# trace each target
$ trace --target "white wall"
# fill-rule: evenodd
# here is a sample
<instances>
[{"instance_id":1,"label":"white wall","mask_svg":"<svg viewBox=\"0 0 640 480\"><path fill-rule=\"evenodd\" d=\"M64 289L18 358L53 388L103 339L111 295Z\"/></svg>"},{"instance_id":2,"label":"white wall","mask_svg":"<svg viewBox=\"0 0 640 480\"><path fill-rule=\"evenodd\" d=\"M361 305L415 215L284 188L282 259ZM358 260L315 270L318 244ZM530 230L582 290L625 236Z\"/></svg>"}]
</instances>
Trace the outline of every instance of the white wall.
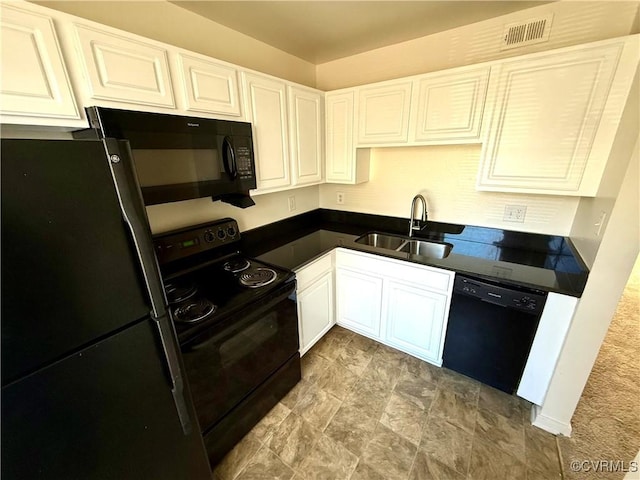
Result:
<instances>
[{"instance_id":1,"label":"white wall","mask_svg":"<svg viewBox=\"0 0 640 480\"><path fill-rule=\"evenodd\" d=\"M147 207L147 211L151 228L154 234L210 221L225 217L231 217L237 220L241 231L243 231L299 214L318 208L318 186L312 186L288 191L260 195L253 197L256 205L243 209L218 201L212 202L210 198L204 198L151 206ZM290 213L288 197L295 196L295 210Z\"/></svg>"},{"instance_id":2,"label":"white wall","mask_svg":"<svg viewBox=\"0 0 640 480\"><path fill-rule=\"evenodd\" d=\"M640 249L640 137L637 137L632 158L626 170L623 183L611 212L611 217L605 231L584 291L577 308L544 402L534 423L545 425L554 424L561 427L559 431L566 434L571 431L570 422L609 326Z\"/></svg>"},{"instance_id":3,"label":"white wall","mask_svg":"<svg viewBox=\"0 0 640 480\"><path fill-rule=\"evenodd\" d=\"M324 208L394 216L408 218L412 199L415 194L422 193L428 201L429 219L446 222L486 226L514 230L562 235L568 235L571 227L579 199L574 197L483 192L475 190L481 145L456 145L448 146L382 148L372 149L370 181L357 185L324 184L320 186L320 206ZM525 205L527 209L524 223L503 222L505 205ZM336 192L343 192L345 201L342 205L336 203Z\"/></svg>"},{"instance_id":4,"label":"white wall","mask_svg":"<svg viewBox=\"0 0 640 480\"><path fill-rule=\"evenodd\" d=\"M381 48L318 65L316 69L316 88L331 90L411 75L436 71L454 67L526 54L638 33L638 10L640 3L636 1L566 1L547 4L431 35ZM549 42L501 51L500 45L505 25L514 22L525 21L553 12Z\"/></svg>"}]
</instances>

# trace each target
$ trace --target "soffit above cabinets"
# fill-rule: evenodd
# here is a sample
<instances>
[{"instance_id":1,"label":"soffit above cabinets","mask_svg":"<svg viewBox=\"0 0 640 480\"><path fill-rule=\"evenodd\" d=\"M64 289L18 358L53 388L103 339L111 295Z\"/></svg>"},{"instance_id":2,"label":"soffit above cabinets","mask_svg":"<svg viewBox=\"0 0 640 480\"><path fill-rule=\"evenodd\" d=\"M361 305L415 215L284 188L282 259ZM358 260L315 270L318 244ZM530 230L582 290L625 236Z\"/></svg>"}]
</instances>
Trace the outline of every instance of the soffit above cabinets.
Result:
<instances>
[{"instance_id":1,"label":"soffit above cabinets","mask_svg":"<svg viewBox=\"0 0 640 480\"><path fill-rule=\"evenodd\" d=\"M178 0L171 3L315 64L319 64L401 42L406 41L548 3L548 1L341 1L187 1Z\"/></svg>"}]
</instances>

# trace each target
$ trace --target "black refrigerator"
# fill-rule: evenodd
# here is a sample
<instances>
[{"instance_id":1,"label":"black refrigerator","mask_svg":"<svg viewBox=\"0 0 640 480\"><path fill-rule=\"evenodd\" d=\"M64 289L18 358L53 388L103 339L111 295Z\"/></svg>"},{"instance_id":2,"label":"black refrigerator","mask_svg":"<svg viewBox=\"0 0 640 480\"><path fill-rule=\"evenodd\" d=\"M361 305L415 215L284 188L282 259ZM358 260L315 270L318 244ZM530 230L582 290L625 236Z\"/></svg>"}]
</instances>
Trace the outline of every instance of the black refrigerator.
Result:
<instances>
[{"instance_id":1,"label":"black refrigerator","mask_svg":"<svg viewBox=\"0 0 640 480\"><path fill-rule=\"evenodd\" d=\"M1 208L1 428L1 479L111 479L198 480L212 477L188 389L173 325L168 315L147 218L127 142L108 139L101 141L16 140L4 139L0 142Z\"/></svg>"}]
</instances>

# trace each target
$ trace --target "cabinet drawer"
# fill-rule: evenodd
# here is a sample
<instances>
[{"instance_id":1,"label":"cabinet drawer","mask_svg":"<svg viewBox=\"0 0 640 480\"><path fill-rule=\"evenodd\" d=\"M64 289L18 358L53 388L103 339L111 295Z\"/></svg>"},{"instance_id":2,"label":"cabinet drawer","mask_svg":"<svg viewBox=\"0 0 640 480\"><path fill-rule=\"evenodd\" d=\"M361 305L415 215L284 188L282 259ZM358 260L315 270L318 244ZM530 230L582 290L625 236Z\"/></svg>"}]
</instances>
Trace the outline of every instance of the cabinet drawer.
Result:
<instances>
[{"instance_id":1,"label":"cabinet drawer","mask_svg":"<svg viewBox=\"0 0 640 480\"><path fill-rule=\"evenodd\" d=\"M345 267L363 271L368 271L375 274L413 284L418 285L423 288L447 292L451 291L454 272L427 266L419 265L399 260L384 258L371 254L360 252L356 252L338 249L336 253L336 265L339 267Z\"/></svg>"},{"instance_id":2,"label":"cabinet drawer","mask_svg":"<svg viewBox=\"0 0 640 480\"><path fill-rule=\"evenodd\" d=\"M309 264L304 266L300 269L295 271L297 283L297 291L301 291L306 288L318 278L327 272L333 270L333 252L330 252Z\"/></svg>"}]
</instances>

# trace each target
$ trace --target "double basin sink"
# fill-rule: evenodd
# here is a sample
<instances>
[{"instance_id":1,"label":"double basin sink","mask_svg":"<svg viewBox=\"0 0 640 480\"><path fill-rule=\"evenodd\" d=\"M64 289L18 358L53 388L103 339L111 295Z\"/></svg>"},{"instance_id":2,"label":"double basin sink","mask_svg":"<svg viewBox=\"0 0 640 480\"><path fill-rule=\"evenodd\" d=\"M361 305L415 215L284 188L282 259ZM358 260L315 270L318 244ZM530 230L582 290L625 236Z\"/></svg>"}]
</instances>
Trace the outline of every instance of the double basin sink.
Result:
<instances>
[{"instance_id":1,"label":"double basin sink","mask_svg":"<svg viewBox=\"0 0 640 480\"><path fill-rule=\"evenodd\" d=\"M354 241L360 244L378 248L388 250L438 259L446 258L450 253L453 247L451 243L436 242L376 232L372 232L364 235Z\"/></svg>"}]
</instances>

